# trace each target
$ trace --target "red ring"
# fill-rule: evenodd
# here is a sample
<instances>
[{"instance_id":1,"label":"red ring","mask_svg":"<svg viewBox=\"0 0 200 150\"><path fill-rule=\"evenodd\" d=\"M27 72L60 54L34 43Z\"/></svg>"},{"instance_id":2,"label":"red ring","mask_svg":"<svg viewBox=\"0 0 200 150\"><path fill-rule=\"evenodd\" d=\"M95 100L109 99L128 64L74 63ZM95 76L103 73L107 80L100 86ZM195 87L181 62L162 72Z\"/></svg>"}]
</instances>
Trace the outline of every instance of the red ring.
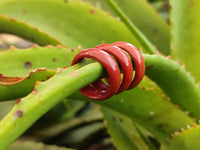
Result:
<instances>
[{"instance_id":1,"label":"red ring","mask_svg":"<svg viewBox=\"0 0 200 150\"><path fill-rule=\"evenodd\" d=\"M114 56L121 66L121 67L123 71L123 79L119 89L117 93L120 93L128 88L132 80L133 74L133 70L132 72L133 68L132 63L127 54L118 47L110 44L102 44L97 46L94 48L98 48L109 53L110 54ZM93 85L98 87L103 89L104 88L104 85L103 88L102 88L102 86L100 86L104 83L101 81L93 84Z\"/></svg>"},{"instance_id":2,"label":"red ring","mask_svg":"<svg viewBox=\"0 0 200 150\"><path fill-rule=\"evenodd\" d=\"M141 53L139 52L137 48L129 43L125 42L116 42L111 44L114 45L126 51L131 57L133 61L135 68L135 75L133 80L130 85L128 89L130 89L136 87L141 81L142 80L145 73L145 65L144 60Z\"/></svg>"},{"instance_id":3,"label":"red ring","mask_svg":"<svg viewBox=\"0 0 200 150\"><path fill-rule=\"evenodd\" d=\"M121 80L121 73L117 63L108 53L96 48L92 48L79 52L74 58L71 65L73 65L77 63L84 57L96 59L98 61L104 66L108 73L109 77L109 86L107 86L104 82L106 88L103 90L93 87L92 87L89 85L81 89L80 90L81 93L87 97L94 100L101 100L106 99L117 93L118 90L120 86Z\"/></svg>"}]
</instances>

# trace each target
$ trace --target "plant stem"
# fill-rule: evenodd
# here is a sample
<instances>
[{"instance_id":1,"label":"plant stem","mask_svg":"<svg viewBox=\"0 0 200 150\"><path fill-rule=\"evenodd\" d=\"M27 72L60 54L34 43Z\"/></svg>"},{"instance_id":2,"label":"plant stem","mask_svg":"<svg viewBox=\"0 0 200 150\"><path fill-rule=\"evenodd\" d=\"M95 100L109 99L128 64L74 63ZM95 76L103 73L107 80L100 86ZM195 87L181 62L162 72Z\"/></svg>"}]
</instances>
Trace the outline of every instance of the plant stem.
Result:
<instances>
[{"instance_id":1,"label":"plant stem","mask_svg":"<svg viewBox=\"0 0 200 150\"><path fill-rule=\"evenodd\" d=\"M0 150L7 149L9 145L13 142L37 120L44 114L54 106L65 98L81 88L93 82L101 77L104 72L103 66L97 62L89 63L88 65L88 60L84 60L84 61L80 63L68 68L69 69L64 69L59 73L54 76L50 79L45 82L41 83L37 86L35 88L29 95L24 98L22 98L20 102L15 104L13 108L7 115L0 123Z\"/></svg>"},{"instance_id":2,"label":"plant stem","mask_svg":"<svg viewBox=\"0 0 200 150\"><path fill-rule=\"evenodd\" d=\"M156 48L155 47L146 37L143 33L138 30L140 29L136 29L138 28L133 24L123 12L123 11L119 9L119 8L113 0L107 0L108 3L113 9L120 18L125 24L128 28L143 46L146 50L148 52L151 54L154 54L156 52Z\"/></svg>"}]
</instances>

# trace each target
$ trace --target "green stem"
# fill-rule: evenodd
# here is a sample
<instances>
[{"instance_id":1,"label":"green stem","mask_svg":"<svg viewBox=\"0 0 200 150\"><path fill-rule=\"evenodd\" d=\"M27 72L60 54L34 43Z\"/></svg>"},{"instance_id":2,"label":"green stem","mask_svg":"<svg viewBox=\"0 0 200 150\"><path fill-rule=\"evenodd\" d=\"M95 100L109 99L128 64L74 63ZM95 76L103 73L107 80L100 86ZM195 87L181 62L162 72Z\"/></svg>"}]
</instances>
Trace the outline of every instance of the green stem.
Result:
<instances>
[{"instance_id":1,"label":"green stem","mask_svg":"<svg viewBox=\"0 0 200 150\"><path fill-rule=\"evenodd\" d=\"M146 37L143 33L138 30L140 29L137 29L137 28L128 18L119 8L113 0L107 0L108 4L113 8L116 13L129 29L143 46L150 54L154 54L156 52L156 48L155 47Z\"/></svg>"},{"instance_id":2,"label":"green stem","mask_svg":"<svg viewBox=\"0 0 200 150\"><path fill-rule=\"evenodd\" d=\"M63 70L59 73L47 81L39 84L34 91L24 98L22 98L20 102L15 105L14 107L0 123L0 150L4 150L18 137L25 131L37 120L44 114L54 106L62 100L81 88L92 82L93 82L101 77L104 71L103 67L100 63L96 62L88 64L88 60L68 68Z\"/></svg>"}]
</instances>

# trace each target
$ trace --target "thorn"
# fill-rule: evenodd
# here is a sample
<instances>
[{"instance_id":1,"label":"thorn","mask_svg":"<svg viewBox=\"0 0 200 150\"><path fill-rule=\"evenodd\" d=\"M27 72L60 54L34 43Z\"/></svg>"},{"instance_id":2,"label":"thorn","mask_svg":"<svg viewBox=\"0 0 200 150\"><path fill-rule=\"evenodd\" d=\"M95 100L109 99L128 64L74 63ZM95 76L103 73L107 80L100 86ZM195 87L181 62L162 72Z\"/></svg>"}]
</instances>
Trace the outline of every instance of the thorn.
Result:
<instances>
[{"instance_id":1,"label":"thorn","mask_svg":"<svg viewBox=\"0 0 200 150\"><path fill-rule=\"evenodd\" d=\"M187 125L187 128L190 129L192 127L189 125Z\"/></svg>"},{"instance_id":2,"label":"thorn","mask_svg":"<svg viewBox=\"0 0 200 150\"><path fill-rule=\"evenodd\" d=\"M180 134L181 133L177 131L173 133L175 134L174 135L176 136Z\"/></svg>"},{"instance_id":3,"label":"thorn","mask_svg":"<svg viewBox=\"0 0 200 150\"><path fill-rule=\"evenodd\" d=\"M154 115L155 114L154 111L150 111L150 115Z\"/></svg>"},{"instance_id":4,"label":"thorn","mask_svg":"<svg viewBox=\"0 0 200 150\"><path fill-rule=\"evenodd\" d=\"M189 115L189 111L185 111L184 113L188 115Z\"/></svg>"},{"instance_id":5,"label":"thorn","mask_svg":"<svg viewBox=\"0 0 200 150\"><path fill-rule=\"evenodd\" d=\"M10 49L15 49L17 48L13 45L10 45L9 49L12 50Z\"/></svg>"},{"instance_id":6,"label":"thorn","mask_svg":"<svg viewBox=\"0 0 200 150\"><path fill-rule=\"evenodd\" d=\"M82 46L80 45L79 44L77 49L82 49Z\"/></svg>"},{"instance_id":7,"label":"thorn","mask_svg":"<svg viewBox=\"0 0 200 150\"><path fill-rule=\"evenodd\" d=\"M185 64L183 64L182 63L181 68L185 68Z\"/></svg>"},{"instance_id":8,"label":"thorn","mask_svg":"<svg viewBox=\"0 0 200 150\"><path fill-rule=\"evenodd\" d=\"M35 85L35 89L41 82L40 81L36 81Z\"/></svg>"},{"instance_id":9,"label":"thorn","mask_svg":"<svg viewBox=\"0 0 200 150\"><path fill-rule=\"evenodd\" d=\"M32 49L33 48L39 47L39 45L35 43L35 44L32 45Z\"/></svg>"},{"instance_id":10,"label":"thorn","mask_svg":"<svg viewBox=\"0 0 200 150\"><path fill-rule=\"evenodd\" d=\"M168 54L167 58L171 59L173 58L169 55Z\"/></svg>"},{"instance_id":11,"label":"thorn","mask_svg":"<svg viewBox=\"0 0 200 150\"><path fill-rule=\"evenodd\" d=\"M192 74L189 72L186 73L190 76Z\"/></svg>"},{"instance_id":12,"label":"thorn","mask_svg":"<svg viewBox=\"0 0 200 150\"><path fill-rule=\"evenodd\" d=\"M50 45L45 46L51 48L54 46Z\"/></svg>"},{"instance_id":13,"label":"thorn","mask_svg":"<svg viewBox=\"0 0 200 150\"><path fill-rule=\"evenodd\" d=\"M62 70L62 68L58 68L56 72L56 74L59 74Z\"/></svg>"},{"instance_id":14,"label":"thorn","mask_svg":"<svg viewBox=\"0 0 200 150\"><path fill-rule=\"evenodd\" d=\"M157 51L154 53L160 55L159 51Z\"/></svg>"},{"instance_id":15,"label":"thorn","mask_svg":"<svg viewBox=\"0 0 200 150\"><path fill-rule=\"evenodd\" d=\"M56 45L56 48L62 48L64 47L60 45Z\"/></svg>"},{"instance_id":16,"label":"thorn","mask_svg":"<svg viewBox=\"0 0 200 150\"><path fill-rule=\"evenodd\" d=\"M186 130L183 128L181 128L182 133L184 131Z\"/></svg>"},{"instance_id":17,"label":"thorn","mask_svg":"<svg viewBox=\"0 0 200 150\"><path fill-rule=\"evenodd\" d=\"M196 127L198 126L194 123L192 123L192 127Z\"/></svg>"},{"instance_id":18,"label":"thorn","mask_svg":"<svg viewBox=\"0 0 200 150\"><path fill-rule=\"evenodd\" d=\"M179 64L180 63L179 60L174 61Z\"/></svg>"}]
</instances>

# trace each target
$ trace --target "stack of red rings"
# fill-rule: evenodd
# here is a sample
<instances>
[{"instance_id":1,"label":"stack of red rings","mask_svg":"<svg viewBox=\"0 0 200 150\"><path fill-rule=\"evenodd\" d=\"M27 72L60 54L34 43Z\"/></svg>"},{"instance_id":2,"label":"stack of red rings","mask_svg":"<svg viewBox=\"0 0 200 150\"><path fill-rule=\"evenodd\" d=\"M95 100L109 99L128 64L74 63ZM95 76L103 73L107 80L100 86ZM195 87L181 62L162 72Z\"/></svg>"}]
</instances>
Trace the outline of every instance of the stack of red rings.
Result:
<instances>
[{"instance_id":1,"label":"stack of red rings","mask_svg":"<svg viewBox=\"0 0 200 150\"><path fill-rule=\"evenodd\" d=\"M126 42L116 42L112 44L103 44L99 45L94 48L90 48L82 51L75 56L72 62L72 66L73 65L79 62L82 58L86 57L87 58L91 58L95 59L101 63L107 71L109 77L104 79L106 80L108 84L107 84L101 80L99 80L81 89L80 90L81 93L87 97L94 100L103 100L108 98L116 94L123 92L124 90L133 88L137 86L141 81L142 80L145 73L145 65L144 60L141 54L136 47ZM118 65L119 62L123 72L123 78L121 82L121 74L120 69ZM131 60L132 59L134 66L135 74L133 79L133 66ZM130 55L131 59L129 57Z\"/></svg>"}]
</instances>

